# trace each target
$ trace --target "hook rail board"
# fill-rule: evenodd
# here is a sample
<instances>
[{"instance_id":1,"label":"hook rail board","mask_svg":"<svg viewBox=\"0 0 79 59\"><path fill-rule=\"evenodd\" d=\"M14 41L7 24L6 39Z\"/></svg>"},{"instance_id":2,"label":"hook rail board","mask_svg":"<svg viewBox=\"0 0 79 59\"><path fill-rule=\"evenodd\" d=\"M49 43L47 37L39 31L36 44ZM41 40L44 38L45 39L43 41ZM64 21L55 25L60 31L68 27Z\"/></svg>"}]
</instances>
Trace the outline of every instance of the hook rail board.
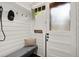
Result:
<instances>
[{"instance_id":1,"label":"hook rail board","mask_svg":"<svg viewBox=\"0 0 79 59\"><path fill-rule=\"evenodd\" d=\"M41 30L34 30L34 33L43 33L43 31Z\"/></svg>"}]
</instances>

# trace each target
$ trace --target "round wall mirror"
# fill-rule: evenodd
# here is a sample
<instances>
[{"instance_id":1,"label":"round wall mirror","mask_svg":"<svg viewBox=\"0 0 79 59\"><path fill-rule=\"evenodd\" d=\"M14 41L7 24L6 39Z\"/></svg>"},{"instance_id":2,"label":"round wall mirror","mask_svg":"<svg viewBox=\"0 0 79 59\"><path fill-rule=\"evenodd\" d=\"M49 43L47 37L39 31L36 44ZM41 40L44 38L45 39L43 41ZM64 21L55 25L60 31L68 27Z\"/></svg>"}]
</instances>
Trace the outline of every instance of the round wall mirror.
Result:
<instances>
[{"instance_id":1,"label":"round wall mirror","mask_svg":"<svg viewBox=\"0 0 79 59\"><path fill-rule=\"evenodd\" d=\"M8 13L8 20L13 21L15 16L14 13L14 11L10 10Z\"/></svg>"}]
</instances>

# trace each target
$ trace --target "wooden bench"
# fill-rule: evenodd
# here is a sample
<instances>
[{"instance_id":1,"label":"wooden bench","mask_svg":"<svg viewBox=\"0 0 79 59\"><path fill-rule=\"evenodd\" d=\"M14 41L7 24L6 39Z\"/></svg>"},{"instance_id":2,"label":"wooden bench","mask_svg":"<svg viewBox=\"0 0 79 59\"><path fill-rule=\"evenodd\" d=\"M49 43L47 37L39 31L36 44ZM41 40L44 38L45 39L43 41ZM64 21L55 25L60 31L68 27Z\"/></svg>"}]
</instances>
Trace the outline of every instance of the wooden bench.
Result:
<instances>
[{"instance_id":1,"label":"wooden bench","mask_svg":"<svg viewBox=\"0 0 79 59\"><path fill-rule=\"evenodd\" d=\"M24 47L6 56L7 57L28 57L35 52L37 52L38 47L36 46L32 46L34 47Z\"/></svg>"}]
</instances>

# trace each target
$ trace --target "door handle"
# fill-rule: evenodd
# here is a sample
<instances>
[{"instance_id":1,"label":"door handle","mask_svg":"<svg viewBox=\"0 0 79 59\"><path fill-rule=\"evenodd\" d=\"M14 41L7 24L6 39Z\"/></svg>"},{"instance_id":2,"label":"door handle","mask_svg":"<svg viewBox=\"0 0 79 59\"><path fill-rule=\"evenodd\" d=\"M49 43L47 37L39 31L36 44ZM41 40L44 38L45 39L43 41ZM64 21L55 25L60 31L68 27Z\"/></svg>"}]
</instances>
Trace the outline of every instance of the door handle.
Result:
<instances>
[{"instance_id":1,"label":"door handle","mask_svg":"<svg viewBox=\"0 0 79 59\"><path fill-rule=\"evenodd\" d=\"M45 37L45 41L48 41L49 37L49 33L46 33Z\"/></svg>"}]
</instances>

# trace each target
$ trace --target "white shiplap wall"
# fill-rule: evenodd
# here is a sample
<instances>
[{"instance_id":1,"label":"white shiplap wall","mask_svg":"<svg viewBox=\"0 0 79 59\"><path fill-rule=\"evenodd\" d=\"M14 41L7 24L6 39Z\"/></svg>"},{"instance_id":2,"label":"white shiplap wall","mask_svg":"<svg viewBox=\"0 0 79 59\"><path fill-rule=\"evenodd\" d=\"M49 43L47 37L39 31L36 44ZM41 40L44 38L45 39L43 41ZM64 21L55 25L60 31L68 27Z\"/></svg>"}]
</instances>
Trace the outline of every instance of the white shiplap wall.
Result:
<instances>
[{"instance_id":1,"label":"white shiplap wall","mask_svg":"<svg viewBox=\"0 0 79 59\"><path fill-rule=\"evenodd\" d=\"M37 42L38 48L37 55L44 57L45 55L45 34L47 30L47 19L48 21L47 15L49 15L47 10L47 6L46 6L46 10L39 12L35 17L34 28L32 29L37 30L35 29L40 30L44 31L42 32L44 33L34 33L36 40L37 38ZM36 8L43 6L43 5L47 5L49 3L47 2L43 3L41 3L37 5L35 5L32 7L33 9Z\"/></svg>"},{"instance_id":2,"label":"white shiplap wall","mask_svg":"<svg viewBox=\"0 0 79 59\"><path fill-rule=\"evenodd\" d=\"M77 1L77 55L79 58L79 3Z\"/></svg>"},{"instance_id":3,"label":"white shiplap wall","mask_svg":"<svg viewBox=\"0 0 79 59\"><path fill-rule=\"evenodd\" d=\"M11 3L7 2L2 2L4 3L0 3L1 6L2 4L3 10L3 15L2 16L3 24L4 28L3 26L4 30L4 31L6 35L6 40L4 41L0 41L0 56L5 56L23 47L24 45L24 39L30 36L31 36L32 33L30 32L32 32L31 27L32 26L31 23L32 22L31 17L31 12L28 10L27 10L20 6L14 3L9 2ZM7 19L7 15L9 10L13 10L15 12L15 17L14 21L10 21ZM0 39L4 38L3 37L3 36L0 28ZM25 14L23 16L20 14ZM17 11L18 13L17 15L16 13Z\"/></svg>"}]
</instances>

